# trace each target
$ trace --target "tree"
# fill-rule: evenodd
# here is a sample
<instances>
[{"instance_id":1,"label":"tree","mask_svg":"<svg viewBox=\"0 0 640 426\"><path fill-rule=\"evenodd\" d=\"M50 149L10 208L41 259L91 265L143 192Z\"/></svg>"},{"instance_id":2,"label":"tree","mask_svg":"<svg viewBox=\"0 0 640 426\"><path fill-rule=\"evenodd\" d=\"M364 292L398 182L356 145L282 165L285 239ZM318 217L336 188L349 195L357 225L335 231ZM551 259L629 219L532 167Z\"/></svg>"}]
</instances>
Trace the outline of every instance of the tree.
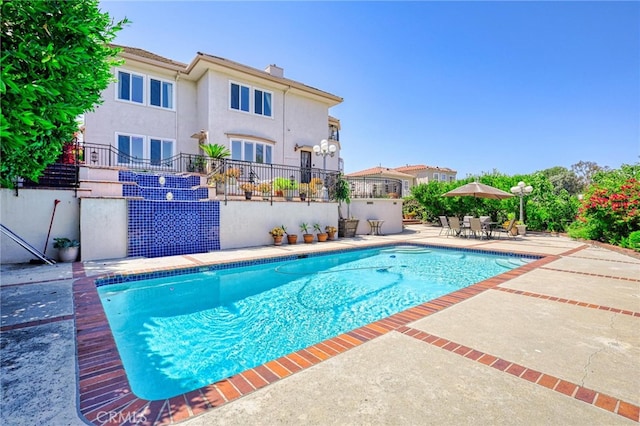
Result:
<instances>
[{"instance_id":1,"label":"tree","mask_svg":"<svg viewBox=\"0 0 640 426\"><path fill-rule=\"evenodd\" d=\"M554 187L556 194L560 194L563 189L567 191L571 195L575 195L581 192L583 188L583 185L574 172L560 166L556 166L548 169L542 170L540 173L547 177Z\"/></svg>"},{"instance_id":2,"label":"tree","mask_svg":"<svg viewBox=\"0 0 640 426\"><path fill-rule=\"evenodd\" d=\"M591 184L593 175L597 172L601 170L609 170L608 166L602 167L598 166L596 162L581 161L571 166L571 169L579 180L581 186L580 190L584 190Z\"/></svg>"},{"instance_id":3,"label":"tree","mask_svg":"<svg viewBox=\"0 0 640 426\"><path fill-rule=\"evenodd\" d=\"M117 51L108 45L127 20L114 23L107 13L100 12L97 0L70 1L55 0L1 1L0 36L2 40L0 94L1 98L0 131L2 162L0 166L0 186L12 188L19 176L37 181L47 165L54 162L61 153L63 144L72 140L77 127L76 118L101 102L101 93L113 79L110 68L118 63L115 58Z\"/></svg>"}]
</instances>

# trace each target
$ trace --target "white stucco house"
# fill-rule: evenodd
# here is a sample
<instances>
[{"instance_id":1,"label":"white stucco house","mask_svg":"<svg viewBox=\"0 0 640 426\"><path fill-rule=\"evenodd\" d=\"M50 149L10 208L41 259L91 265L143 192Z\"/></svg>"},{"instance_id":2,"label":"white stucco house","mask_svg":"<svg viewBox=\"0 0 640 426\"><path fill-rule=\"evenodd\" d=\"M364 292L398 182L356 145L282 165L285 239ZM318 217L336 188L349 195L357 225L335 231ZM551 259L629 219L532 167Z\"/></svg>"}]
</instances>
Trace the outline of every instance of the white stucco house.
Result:
<instances>
[{"instance_id":1,"label":"white stucco house","mask_svg":"<svg viewBox=\"0 0 640 426\"><path fill-rule=\"evenodd\" d=\"M323 167L319 158L313 155L313 146L326 139L336 147L336 155L327 158L327 170L337 170L341 168L339 133L341 121L329 115L329 109L343 101L341 97L284 77L284 69L271 64L263 71L222 58L199 52L188 65L137 48L113 45L121 50L119 56L124 62L112 70L116 79L103 93L104 102L93 111L84 114L84 139L85 143L111 145L126 155L156 162L169 158L180 153L201 154L199 143L215 143L227 146L232 154L232 159L301 167Z\"/></svg>"},{"instance_id":2,"label":"white stucco house","mask_svg":"<svg viewBox=\"0 0 640 426\"><path fill-rule=\"evenodd\" d=\"M452 181L456 180L457 172L452 169L443 167L422 165L407 165L394 168L379 166L347 174L346 177L357 178L369 178L384 182L385 179L396 179L402 181L402 187L401 191L389 191L392 192L401 192L402 197L410 194L410 188L416 185L433 181Z\"/></svg>"}]
</instances>

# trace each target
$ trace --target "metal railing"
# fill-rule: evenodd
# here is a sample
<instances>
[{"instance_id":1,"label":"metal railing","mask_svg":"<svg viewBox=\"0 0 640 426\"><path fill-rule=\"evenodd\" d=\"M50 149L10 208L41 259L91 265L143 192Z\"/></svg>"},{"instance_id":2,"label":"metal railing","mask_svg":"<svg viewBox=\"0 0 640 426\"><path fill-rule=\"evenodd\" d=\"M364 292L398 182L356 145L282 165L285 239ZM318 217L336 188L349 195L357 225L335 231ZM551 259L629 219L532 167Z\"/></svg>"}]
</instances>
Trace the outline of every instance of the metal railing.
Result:
<instances>
[{"instance_id":1,"label":"metal railing","mask_svg":"<svg viewBox=\"0 0 640 426\"><path fill-rule=\"evenodd\" d=\"M335 185L338 175L337 171L273 164L259 163L227 159L212 159L204 155L181 153L166 159L158 160L138 158L122 152L112 145L83 143L75 145L74 157L64 163L75 162L77 166L96 167L116 167L140 171L178 173L199 173L207 176L207 183L218 188L218 193L224 193L225 200L230 196L251 195L273 200L273 197L295 198L307 201L318 200L335 200ZM354 178L347 178L351 188L351 198L395 198L401 195L402 181L397 179L364 177Z\"/></svg>"}]
</instances>

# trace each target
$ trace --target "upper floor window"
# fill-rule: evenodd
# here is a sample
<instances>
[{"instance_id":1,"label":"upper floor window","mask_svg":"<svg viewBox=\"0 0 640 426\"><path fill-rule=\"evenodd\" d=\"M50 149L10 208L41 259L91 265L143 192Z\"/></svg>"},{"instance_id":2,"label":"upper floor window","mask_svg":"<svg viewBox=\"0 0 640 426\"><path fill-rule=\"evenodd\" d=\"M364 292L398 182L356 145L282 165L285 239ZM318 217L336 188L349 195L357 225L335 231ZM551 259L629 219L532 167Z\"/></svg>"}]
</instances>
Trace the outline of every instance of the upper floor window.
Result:
<instances>
[{"instance_id":1,"label":"upper floor window","mask_svg":"<svg viewBox=\"0 0 640 426\"><path fill-rule=\"evenodd\" d=\"M249 106L250 96L249 98L250 87L234 83L231 83L231 94L230 98L231 102L230 106L233 109L249 112Z\"/></svg>"},{"instance_id":2,"label":"upper floor window","mask_svg":"<svg viewBox=\"0 0 640 426\"><path fill-rule=\"evenodd\" d=\"M270 117L272 116L272 93L235 82L230 82L230 108L238 111L251 112L255 114ZM253 91L253 96L250 95Z\"/></svg>"},{"instance_id":3,"label":"upper floor window","mask_svg":"<svg viewBox=\"0 0 640 426\"><path fill-rule=\"evenodd\" d=\"M117 93L118 99L143 104L144 102L144 76L142 75L124 71L118 71L118 91Z\"/></svg>"},{"instance_id":4,"label":"upper floor window","mask_svg":"<svg viewBox=\"0 0 640 426\"><path fill-rule=\"evenodd\" d=\"M434 181L438 181L439 179L439 174L437 173L433 173L433 179Z\"/></svg>"},{"instance_id":5,"label":"upper floor window","mask_svg":"<svg viewBox=\"0 0 640 426\"><path fill-rule=\"evenodd\" d=\"M254 110L256 114L262 115L270 117L271 115L271 93L256 89L254 91Z\"/></svg>"},{"instance_id":6,"label":"upper floor window","mask_svg":"<svg viewBox=\"0 0 640 426\"><path fill-rule=\"evenodd\" d=\"M152 78L150 78L150 105L169 109L173 109L173 83Z\"/></svg>"}]
</instances>

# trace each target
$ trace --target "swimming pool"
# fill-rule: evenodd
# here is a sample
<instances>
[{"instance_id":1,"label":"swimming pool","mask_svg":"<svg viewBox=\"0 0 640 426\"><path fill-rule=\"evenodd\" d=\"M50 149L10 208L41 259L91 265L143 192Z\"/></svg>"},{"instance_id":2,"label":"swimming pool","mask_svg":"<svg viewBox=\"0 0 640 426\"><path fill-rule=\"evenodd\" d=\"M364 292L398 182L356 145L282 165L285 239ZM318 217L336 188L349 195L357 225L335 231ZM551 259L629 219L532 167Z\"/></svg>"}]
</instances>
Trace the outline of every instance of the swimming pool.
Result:
<instances>
[{"instance_id":1,"label":"swimming pool","mask_svg":"<svg viewBox=\"0 0 640 426\"><path fill-rule=\"evenodd\" d=\"M513 256L415 246L394 246L280 260L267 259L260 263L233 268L213 266L196 273L102 285L98 290L133 392L140 397L151 400L167 398L204 386L295 351L504 272L532 260Z\"/></svg>"}]
</instances>

